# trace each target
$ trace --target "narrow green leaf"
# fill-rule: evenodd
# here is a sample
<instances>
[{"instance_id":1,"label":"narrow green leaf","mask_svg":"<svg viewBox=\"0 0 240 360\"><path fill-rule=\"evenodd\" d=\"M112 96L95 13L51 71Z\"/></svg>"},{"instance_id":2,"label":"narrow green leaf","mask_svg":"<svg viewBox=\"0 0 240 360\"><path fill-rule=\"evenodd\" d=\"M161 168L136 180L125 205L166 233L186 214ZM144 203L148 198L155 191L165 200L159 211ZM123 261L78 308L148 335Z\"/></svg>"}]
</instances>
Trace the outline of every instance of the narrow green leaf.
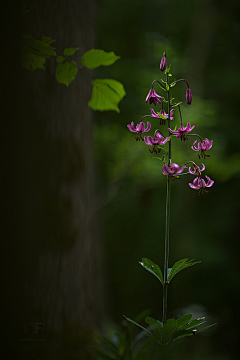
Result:
<instances>
[{"instance_id":1,"label":"narrow green leaf","mask_svg":"<svg viewBox=\"0 0 240 360\"><path fill-rule=\"evenodd\" d=\"M191 330L187 330L181 329L183 330L179 330L174 333L171 337L171 341L170 339L171 342L179 340L187 336L191 336L193 335L193 331Z\"/></svg>"},{"instance_id":2,"label":"narrow green leaf","mask_svg":"<svg viewBox=\"0 0 240 360\"><path fill-rule=\"evenodd\" d=\"M143 267L155 276L156 276L161 283L163 286L164 284L164 282L162 272L160 268L160 267L150 260L146 258L142 258L142 262L139 262Z\"/></svg>"},{"instance_id":3,"label":"narrow green leaf","mask_svg":"<svg viewBox=\"0 0 240 360\"><path fill-rule=\"evenodd\" d=\"M73 61L71 62L65 62L58 65L56 69L56 78L58 82L66 85L67 86L75 79L78 69L77 63Z\"/></svg>"},{"instance_id":4,"label":"narrow green leaf","mask_svg":"<svg viewBox=\"0 0 240 360\"><path fill-rule=\"evenodd\" d=\"M200 318L196 319L195 319L191 321L184 325L185 330L188 330L198 326L206 322L205 319L205 317Z\"/></svg>"},{"instance_id":5,"label":"narrow green leaf","mask_svg":"<svg viewBox=\"0 0 240 360\"><path fill-rule=\"evenodd\" d=\"M174 87L176 84L176 82L172 82L170 85L170 87Z\"/></svg>"},{"instance_id":6,"label":"narrow green leaf","mask_svg":"<svg viewBox=\"0 0 240 360\"><path fill-rule=\"evenodd\" d=\"M192 314L187 314L177 319L178 325L180 327L184 326L186 324L191 320L192 316Z\"/></svg>"},{"instance_id":7,"label":"narrow green leaf","mask_svg":"<svg viewBox=\"0 0 240 360\"><path fill-rule=\"evenodd\" d=\"M169 86L166 82L166 91L169 91Z\"/></svg>"},{"instance_id":8,"label":"narrow green leaf","mask_svg":"<svg viewBox=\"0 0 240 360\"><path fill-rule=\"evenodd\" d=\"M73 47L69 48L65 48L63 54L66 56L70 56L75 54L75 52L79 50L79 47L75 48L71 48Z\"/></svg>"},{"instance_id":9,"label":"narrow green leaf","mask_svg":"<svg viewBox=\"0 0 240 360\"><path fill-rule=\"evenodd\" d=\"M177 330L178 326L178 322L173 318L167 320L163 327L162 334L162 345L166 345L171 335Z\"/></svg>"},{"instance_id":10,"label":"narrow green leaf","mask_svg":"<svg viewBox=\"0 0 240 360\"><path fill-rule=\"evenodd\" d=\"M64 56L60 55L61 56L58 56L56 60L57 60L58 63L62 63L66 58Z\"/></svg>"},{"instance_id":11,"label":"narrow green leaf","mask_svg":"<svg viewBox=\"0 0 240 360\"><path fill-rule=\"evenodd\" d=\"M167 118L168 117L164 115L159 112L156 113L161 117L159 118L166 120Z\"/></svg>"},{"instance_id":12,"label":"narrow green leaf","mask_svg":"<svg viewBox=\"0 0 240 360\"><path fill-rule=\"evenodd\" d=\"M158 320L153 319L153 318L148 316L148 317L145 318L145 322L149 325L159 338L159 340L161 340L163 327L163 323Z\"/></svg>"},{"instance_id":13,"label":"narrow green leaf","mask_svg":"<svg viewBox=\"0 0 240 360\"><path fill-rule=\"evenodd\" d=\"M186 259L182 259L175 263L171 269L171 273L170 271L168 278L168 282L170 282L175 275L179 272L186 268L194 265L198 263L200 263L200 261L188 260L188 258L184 258Z\"/></svg>"},{"instance_id":14,"label":"narrow green leaf","mask_svg":"<svg viewBox=\"0 0 240 360\"><path fill-rule=\"evenodd\" d=\"M143 330L148 334L146 335L151 335L151 332L144 327L134 321L129 318L128 318L124 315L123 315L126 320L132 323L137 326Z\"/></svg>"},{"instance_id":15,"label":"narrow green leaf","mask_svg":"<svg viewBox=\"0 0 240 360\"><path fill-rule=\"evenodd\" d=\"M116 53L112 52L105 52L104 50L98 49L91 49L82 56L81 61L82 64L90 69L93 69L103 65L103 66L107 66L111 65L117 60L121 57L114 54Z\"/></svg>"},{"instance_id":16,"label":"narrow green leaf","mask_svg":"<svg viewBox=\"0 0 240 360\"><path fill-rule=\"evenodd\" d=\"M88 105L94 110L104 111L109 110L113 110L119 113L120 111L118 107L118 104L122 98L126 95L123 85L119 82L115 80L111 79L95 79L93 82L93 87L91 100L89 101Z\"/></svg>"},{"instance_id":17,"label":"narrow green leaf","mask_svg":"<svg viewBox=\"0 0 240 360\"><path fill-rule=\"evenodd\" d=\"M196 331L199 332L204 331L210 328L215 325L217 325L217 323L216 323L209 325L198 330Z\"/></svg>"}]
</instances>

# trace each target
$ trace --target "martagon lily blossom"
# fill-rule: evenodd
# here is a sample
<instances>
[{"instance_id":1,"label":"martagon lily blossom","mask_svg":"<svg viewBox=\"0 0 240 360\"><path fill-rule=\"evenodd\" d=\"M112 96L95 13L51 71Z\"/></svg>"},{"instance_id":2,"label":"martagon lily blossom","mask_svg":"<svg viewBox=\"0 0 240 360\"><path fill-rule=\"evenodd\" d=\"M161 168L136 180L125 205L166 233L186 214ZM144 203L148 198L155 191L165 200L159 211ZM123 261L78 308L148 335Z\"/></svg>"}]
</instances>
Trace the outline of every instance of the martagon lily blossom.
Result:
<instances>
[{"instance_id":1,"label":"martagon lily blossom","mask_svg":"<svg viewBox=\"0 0 240 360\"><path fill-rule=\"evenodd\" d=\"M150 152L156 152L156 153L161 151L161 149L159 147L157 152L156 147L158 145L164 145L169 139L167 136L164 140L163 137L160 133L156 132L153 138L150 136L144 137L144 141L146 145L153 146L153 150L149 149Z\"/></svg>"},{"instance_id":2,"label":"martagon lily blossom","mask_svg":"<svg viewBox=\"0 0 240 360\"><path fill-rule=\"evenodd\" d=\"M137 135L136 139L137 141L141 139L142 140L144 139L141 136L141 134L147 132L151 129L151 125L149 121L147 123L147 127L145 130L145 126L144 122L140 122L140 123L136 125L136 129L134 126L134 122L130 122L132 123L127 125L127 126L130 131L133 132L140 134L139 138Z\"/></svg>"},{"instance_id":3,"label":"martagon lily blossom","mask_svg":"<svg viewBox=\"0 0 240 360\"><path fill-rule=\"evenodd\" d=\"M182 172L186 167L186 165L182 165L181 169L180 166L178 164L174 163L173 163L169 166L166 164L163 165L162 169L162 173L165 175L171 175L178 174L182 173Z\"/></svg>"},{"instance_id":4,"label":"martagon lily blossom","mask_svg":"<svg viewBox=\"0 0 240 360\"><path fill-rule=\"evenodd\" d=\"M152 117L155 117L160 118L160 125L165 125L165 119L164 119L151 108L151 113ZM159 113L164 116L166 117L167 120L168 119L168 115L162 108ZM170 112L170 120L171 120L175 119L173 117L174 110L173 108Z\"/></svg>"},{"instance_id":5,"label":"martagon lily blossom","mask_svg":"<svg viewBox=\"0 0 240 360\"><path fill-rule=\"evenodd\" d=\"M194 170L191 169L191 167L189 167L189 173L193 175L201 176L201 173L205 170L205 166L202 162L201 166L201 170L194 162L193 165L192 164Z\"/></svg>"},{"instance_id":6,"label":"martagon lily blossom","mask_svg":"<svg viewBox=\"0 0 240 360\"><path fill-rule=\"evenodd\" d=\"M148 104L152 104L152 102L155 106L157 103L161 103L160 99L162 98L161 96L157 94L153 88L151 88L147 96L145 101L148 102L150 103Z\"/></svg>"},{"instance_id":7,"label":"martagon lily blossom","mask_svg":"<svg viewBox=\"0 0 240 360\"><path fill-rule=\"evenodd\" d=\"M193 183L189 183L189 186L194 189L198 190L203 189L207 187L207 188L211 187L214 183L214 181L212 180L207 176L204 177L207 179L207 184L205 180L199 177L196 177L193 181Z\"/></svg>"},{"instance_id":8,"label":"martagon lily blossom","mask_svg":"<svg viewBox=\"0 0 240 360\"><path fill-rule=\"evenodd\" d=\"M205 156L209 156L207 157L211 156L206 154L205 155L205 151L209 150L212 146L213 142L213 139L211 142L210 140L206 138L206 139L201 142L198 143L196 148L196 146L195 146L197 142L197 140L195 141L194 142L191 148L193 148L191 149L195 151L199 151L201 152L201 156L205 158ZM200 155L198 155L199 157L200 159Z\"/></svg>"},{"instance_id":9,"label":"martagon lily blossom","mask_svg":"<svg viewBox=\"0 0 240 360\"><path fill-rule=\"evenodd\" d=\"M177 138L181 138L181 140L187 140L187 135L185 135L194 129L195 125L191 126L192 125L188 122L186 127L185 128L182 124L179 129L175 131L170 129L169 127L169 131L173 134L175 134Z\"/></svg>"}]
</instances>

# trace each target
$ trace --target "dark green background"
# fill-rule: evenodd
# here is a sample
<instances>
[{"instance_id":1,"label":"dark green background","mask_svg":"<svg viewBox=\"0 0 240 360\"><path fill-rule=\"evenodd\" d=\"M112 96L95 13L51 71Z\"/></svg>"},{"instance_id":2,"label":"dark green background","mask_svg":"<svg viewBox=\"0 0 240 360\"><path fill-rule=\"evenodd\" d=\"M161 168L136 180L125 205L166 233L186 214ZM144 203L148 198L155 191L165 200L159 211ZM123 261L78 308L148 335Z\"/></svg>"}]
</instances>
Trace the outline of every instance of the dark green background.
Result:
<instances>
[{"instance_id":1,"label":"dark green background","mask_svg":"<svg viewBox=\"0 0 240 360\"><path fill-rule=\"evenodd\" d=\"M98 47L108 51L113 50L122 59L108 69L101 69L96 73L100 77L114 77L124 84L127 95L120 104L121 114L110 113L97 113L95 117L94 138L94 157L96 164L96 204L101 221L101 233L105 248L106 286L109 295L106 310L111 320L122 321L122 313L132 318L144 309L151 308L153 317L161 319L161 286L155 278L141 268L137 261L146 256L163 267L166 178L161 174L161 169L144 144L135 141L134 136L125 126L131 122L138 123L143 115L150 114L150 107L161 110L144 102L153 80L165 77L158 68L162 54L165 50L174 79L187 78L193 93L192 106L185 105L186 84L180 83L171 91L177 101L182 101L183 124L189 122L195 125L194 132L213 141L213 148L207 152L212 155L203 161L206 166L205 174L216 182L209 193L199 197L188 185L193 176L184 177L172 184L170 246L170 265L184 257L201 260L200 264L181 273L174 279L169 291L169 317L178 316L184 311L194 311L197 316L206 316L208 324L215 322L219 323L200 339L185 339L185 347L193 346L192 359L235 359L239 350L239 258L239 190L240 160L238 135L239 131L239 44L240 27L239 18L240 2L228 3L221 1L132 1L100 1L98 8ZM192 159L200 164L196 153L190 149L193 137L184 143L173 138L172 160L181 164ZM179 125L179 116L176 110L175 123ZM156 129L159 123L152 121Z\"/></svg>"}]
</instances>

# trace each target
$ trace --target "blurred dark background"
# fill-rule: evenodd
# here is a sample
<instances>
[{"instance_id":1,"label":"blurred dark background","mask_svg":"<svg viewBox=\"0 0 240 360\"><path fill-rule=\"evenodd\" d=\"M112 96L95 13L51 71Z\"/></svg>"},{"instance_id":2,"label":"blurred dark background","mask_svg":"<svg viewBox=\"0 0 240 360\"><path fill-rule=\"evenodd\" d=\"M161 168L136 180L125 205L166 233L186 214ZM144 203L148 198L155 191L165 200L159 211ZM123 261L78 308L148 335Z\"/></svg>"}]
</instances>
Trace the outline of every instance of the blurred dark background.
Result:
<instances>
[{"instance_id":1,"label":"blurred dark background","mask_svg":"<svg viewBox=\"0 0 240 360\"><path fill-rule=\"evenodd\" d=\"M136 142L126 125L133 121L137 124L142 116L150 113L150 106L144 102L153 80L163 76L159 69L160 58L165 50L174 78L186 78L192 90L193 101L191 106L184 105L186 85L181 83L174 87L172 93L176 100L183 101L182 111L184 123L190 122L201 136L213 140L213 148L208 152L211 156L205 160L206 174L216 182L209 193L199 197L188 185L192 177L183 177L172 185L170 247L170 265L182 258L201 260L199 264L178 274L169 290L169 317L177 317L186 312L192 312L196 317L206 316L207 324L218 322L216 326L200 337L185 339L185 358L195 360L233 360L239 358L239 301L240 297L239 234L239 184L240 166L238 105L240 73L239 68L240 2L229 3L210 0L160 1L124 0L74 1L28 1L29 13L22 16L18 2L4 5L1 24L2 28L1 84L3 181L2 192L3 225L2 230L2 340L8 359L13 355L27 359L86 359L90 356L84 347L92 341L92 331L104 331L121 323L124 315L132 318L148 307L153 317L161 319L161 289L157 281L137 263L144 256L163 266L166 180L161 173L161 168L143 143ZM21 31L40 39L43 34L57 40L55 46L60 52L66 47L80 47L76 62L88 50L94 47L114 52L122 58L113 65L93 72L82 71L68 89L57 83L54 76L55 59L48 59L45 71L28 72L20 68ZM92 77L113 78L123 82L127 95L120 104L121 114L112 112L94 113L86 106L91 94L91 81ZM172 161L179 163L198 159L190 148L193 140L183 143L174 139ZM177 113L174 120L179 124L179 118Z\"/></svg>"}]
</instances>

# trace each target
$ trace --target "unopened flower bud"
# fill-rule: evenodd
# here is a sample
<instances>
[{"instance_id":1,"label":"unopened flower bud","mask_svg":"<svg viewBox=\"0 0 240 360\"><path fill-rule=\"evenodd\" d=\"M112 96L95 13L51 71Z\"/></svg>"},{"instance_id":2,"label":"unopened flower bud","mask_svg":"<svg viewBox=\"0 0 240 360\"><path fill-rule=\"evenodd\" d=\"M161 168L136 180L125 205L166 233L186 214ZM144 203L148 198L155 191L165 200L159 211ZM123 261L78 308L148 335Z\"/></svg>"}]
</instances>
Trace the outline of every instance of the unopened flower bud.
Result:
<instances>
[{"instance_id":1,"label":"unopened flower bud","mask_svg":"<svg viewBox=\"0 0 240 360\"><path fill-rule=\"evenodd\" d=\"M192 93L190 88L187 88L186 93L186 101L188 105L189 103L189 106L192 102Z\"/></svg>"},{"instance_id":2,"label":"unopened flower bud","mask_svg":"<svg viewBox=\"0 0 240 360\"><path fill-rule=\"evenodd\" d=\"M166 54L164 51L163 56L160 63L160 69L161 71L165 71L167 66L167 63Z\"/></svg>"}]
</instances>

